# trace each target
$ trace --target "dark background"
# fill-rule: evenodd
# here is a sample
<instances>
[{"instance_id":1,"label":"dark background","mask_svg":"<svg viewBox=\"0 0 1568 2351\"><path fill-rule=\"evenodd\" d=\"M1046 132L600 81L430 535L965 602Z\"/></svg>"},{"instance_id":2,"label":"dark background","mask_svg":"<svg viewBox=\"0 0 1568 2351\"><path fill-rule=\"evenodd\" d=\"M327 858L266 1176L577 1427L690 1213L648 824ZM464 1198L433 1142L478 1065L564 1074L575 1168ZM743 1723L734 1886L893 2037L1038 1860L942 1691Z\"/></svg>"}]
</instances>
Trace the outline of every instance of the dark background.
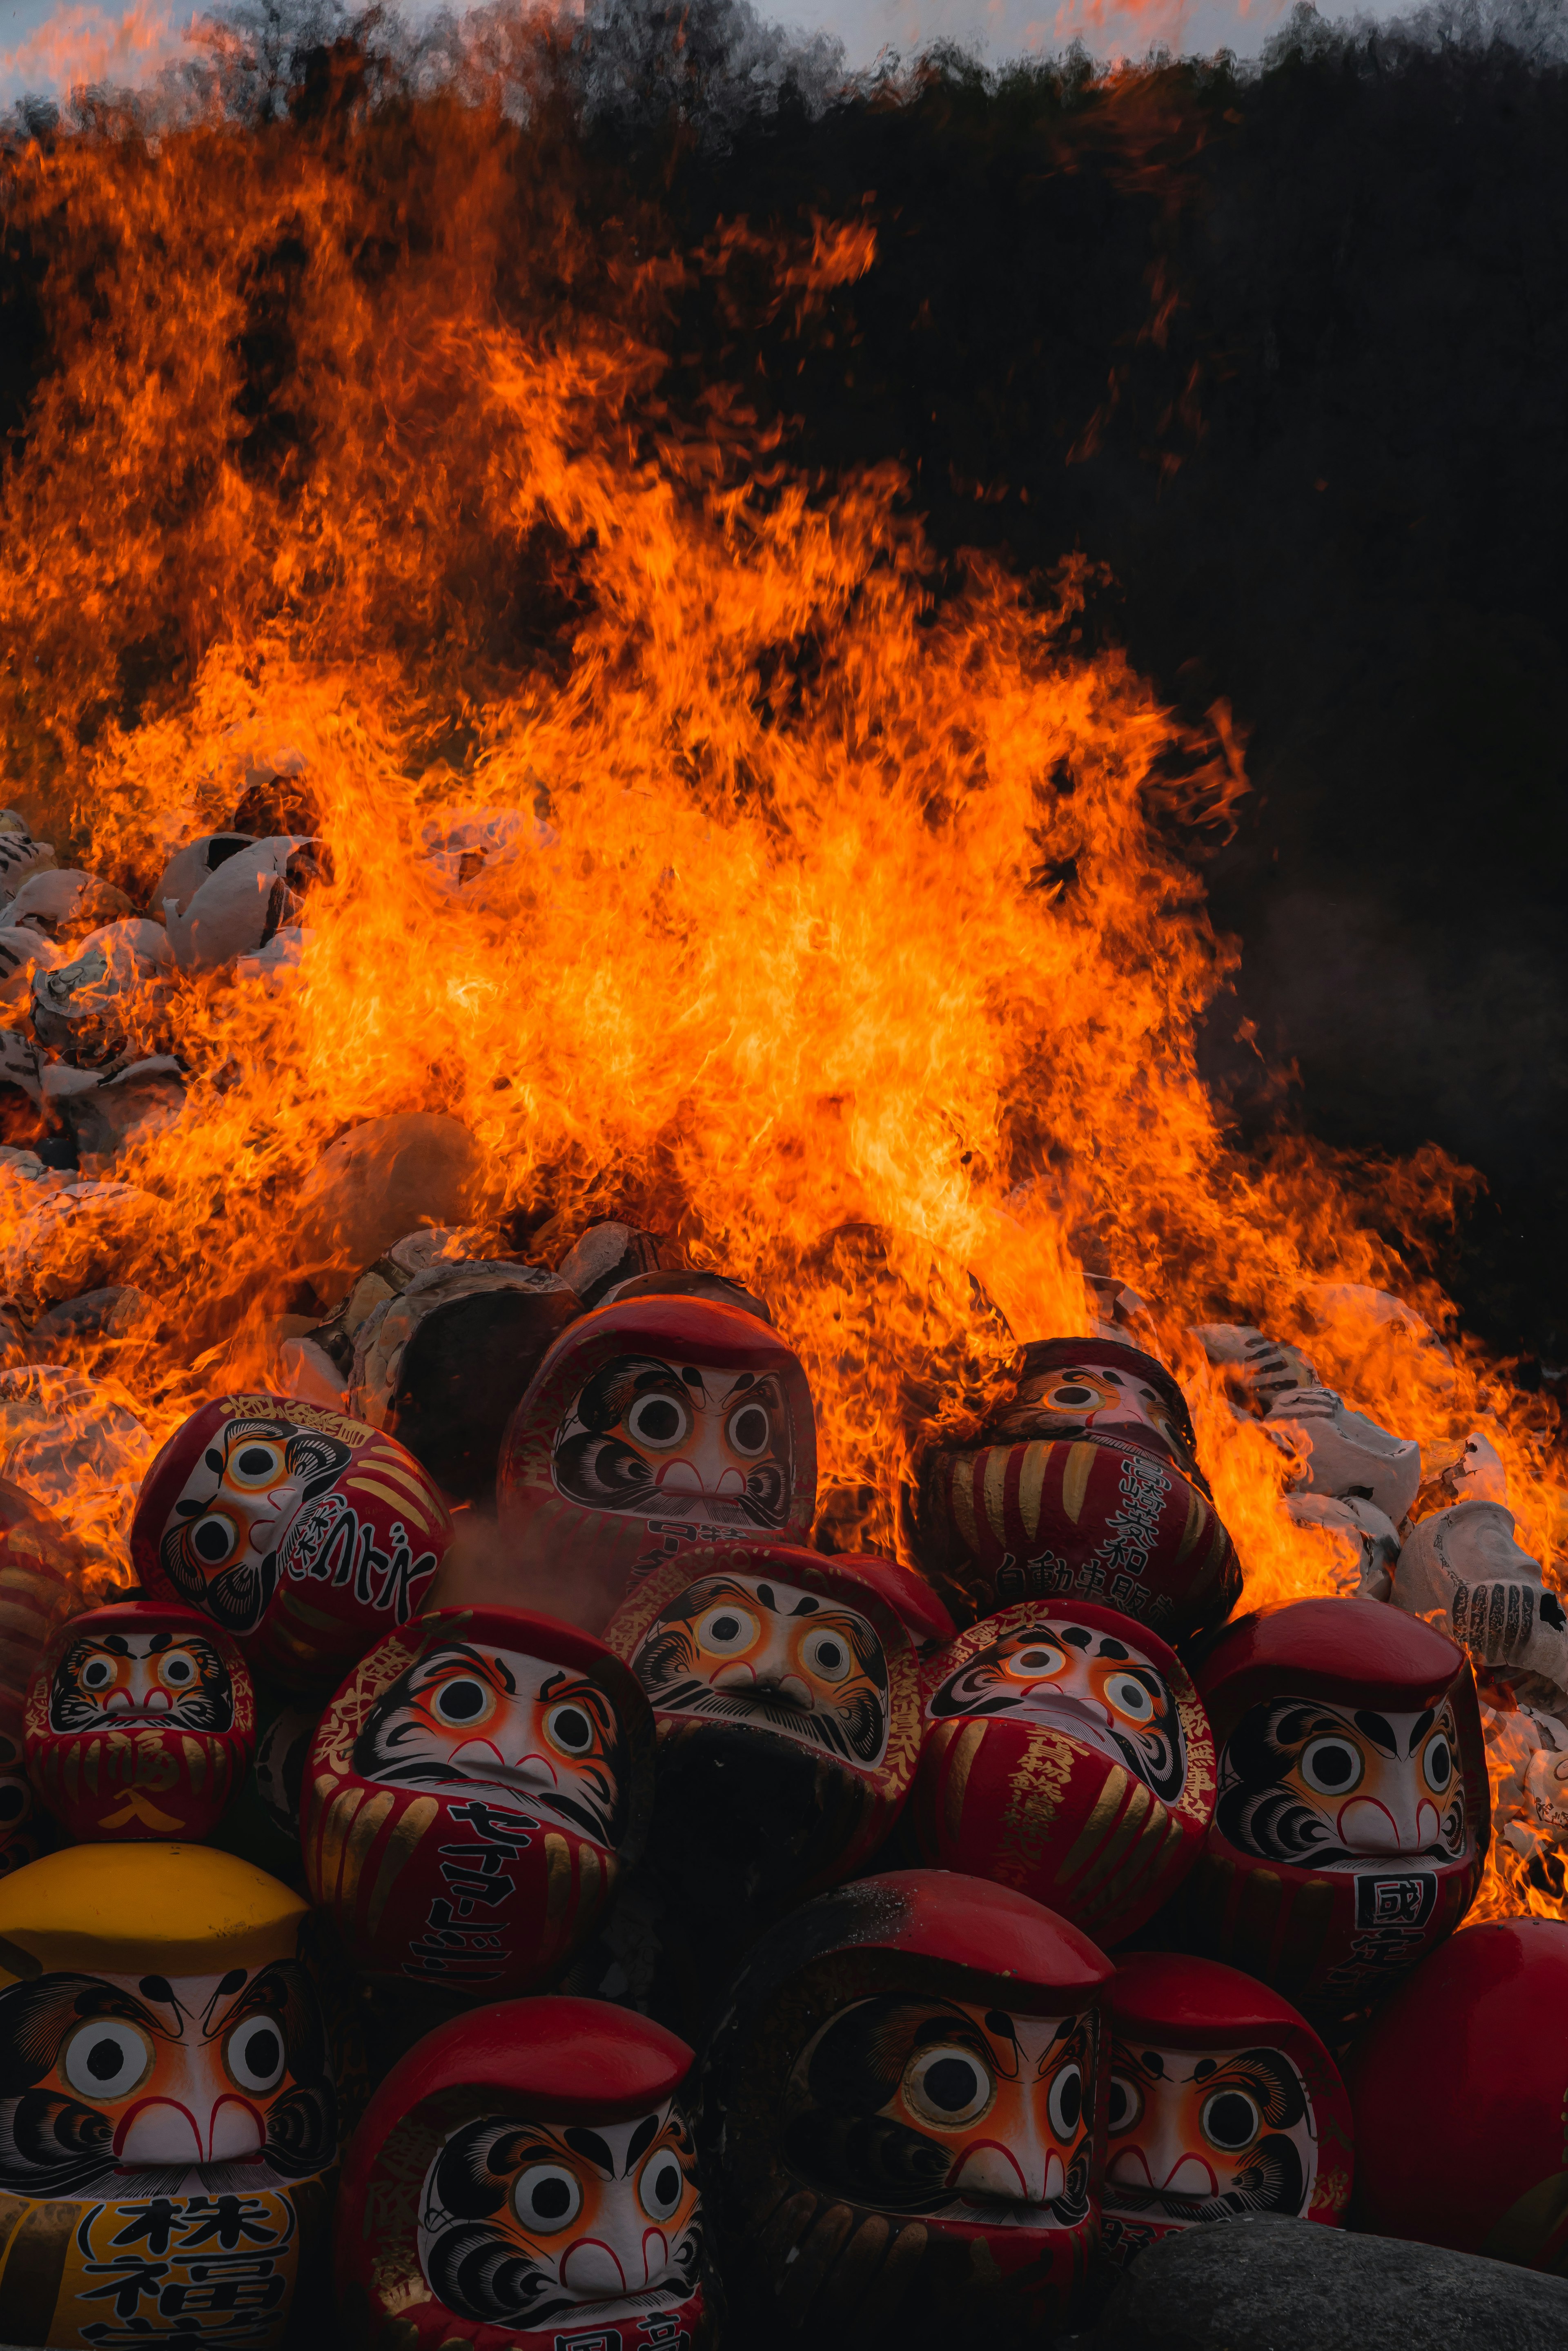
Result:
<instances>
[{"instance_id":1,"label":"dark background","mask_svg":"<svg viewBox=\"0 0 1568 2351\"><path fill-rule=\"evenodd\" d=\"M759 226L869 215L879 232L875 267L808 319L696 274L670 319L674 400L723 379L786 425L791 457L823 473L896 457L950 578L976 546L1043 579L1074 549L1098 566L1088 621L1195 720L1223 699L1244 737L1253 791L1207 875L1218 923L1242 940L1241 973L1204 1041L1209 1071L1248 1135L1291 1123L1356 1151L1404 1153L1431 1141L1478 1167L1486 1186L1437 1257L1468 1324L1541 1382L1568 1362L1568 1010L1561 942L1567 880L1568 75L1526 17L1491 34L1429 23L1356 37L1300 10L1258 68L1172 62L1106 78L1081 60L991 74L953 51L849 86L825 45L796 51L730 0L661 11L612 0L592 8L562 75L586 226L650 206L689 245L740 215ZM460 73L463 38L449 22L415 43L393 20L289 5L232 14L215 67L232 111L294 120L301 133ZM0 413L15 431L46 356L25 254L12 244L0 258ZM78 127L34 104L10 128L49 139ZM1248 1019L1267 1059L1294 1072L1283 1089L1235 1032Z\"/></svg>"}]
</instances>

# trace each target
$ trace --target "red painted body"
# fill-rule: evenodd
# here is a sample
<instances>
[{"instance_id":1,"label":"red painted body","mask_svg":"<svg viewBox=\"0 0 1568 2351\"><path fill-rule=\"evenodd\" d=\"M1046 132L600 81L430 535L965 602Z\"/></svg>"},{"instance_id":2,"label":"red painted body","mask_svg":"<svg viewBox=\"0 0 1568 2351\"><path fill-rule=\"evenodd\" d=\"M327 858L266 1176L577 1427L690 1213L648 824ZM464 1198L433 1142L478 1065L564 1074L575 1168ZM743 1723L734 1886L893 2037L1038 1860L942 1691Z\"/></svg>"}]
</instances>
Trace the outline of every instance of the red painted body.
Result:
<instances>
[{"instance_id":1,"label":"red painted body","mask_svg":"<svg viewBox=\"0 0 1568 2351\"><path fill-rule=\"evenodd\" d=\"M1557 1920L1519 1917L1466 1928L1433 1956L1372 2020L1349 2069L1357 2138L1356 2222L1367 2230L1568 2275L1568 2155L1563 2116L1568 2105L1568 1926Z\"/></svg>"}]
</instances>

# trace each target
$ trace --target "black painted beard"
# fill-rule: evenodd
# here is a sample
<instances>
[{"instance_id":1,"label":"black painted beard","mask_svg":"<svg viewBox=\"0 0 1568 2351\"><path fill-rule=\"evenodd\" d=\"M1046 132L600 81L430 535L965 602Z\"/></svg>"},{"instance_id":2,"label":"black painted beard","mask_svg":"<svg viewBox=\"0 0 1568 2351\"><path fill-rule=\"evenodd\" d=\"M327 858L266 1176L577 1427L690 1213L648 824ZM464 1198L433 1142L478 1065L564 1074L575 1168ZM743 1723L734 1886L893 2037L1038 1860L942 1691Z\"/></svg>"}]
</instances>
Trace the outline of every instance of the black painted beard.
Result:
<instances>
[{"instance_id":1,"label":"black painted beard","mask_svg":"<svg viewBox=\"0 0 1568 2351\"><path fill-rule=\"evenodd\" d=\"M1104 2197L1105 2209L1191 2226L1223 2221L1256 2213L1300 2217L1306 2199L1306 2179L1299 2150L1291 2139L1278 2135L1262 2140L1233 2189L1209 2197L1190 2196L1106 2179Z\"/></svg>"},{"instance_id":2,"label":"black painted beard","mask_svg":"<svg viewBox=\"0 0 1568 2351\"><path fill-rule=\"evenodd\" d=\"M183 1529L177 1525L167 1530L161 1546L162 1564L181 1596L227 1631L241 1635L253 1631L262 1619L279 1581L277 1554L274 1551L259 1561L242 1561L210 1579L189 1565L180 1541Z\"/></svg>"},{"instance_id":3,"label":"black painted beard","mask_svg":"<svg viewBox=\"0 0 1568 2351\"><path fill-rule=\"evenodd\" d=\"M422 1755L393 1748L400 1726L396 1710L381 1719L377 1710L357 1740L353 1754L354 1770L362 1777L383 1785L469 1793L489 1791L514 1807L535 1807L554 1816L607 1849L614 1845L615 1788L607 1781L570 1794L507 1776L505 1767L463 1766L438 1753Z\"/></svg>"},{"instance_id":4,"label":"black painted beard","mask_svg":"<svg viewBox=\"0 0 1568 2351\"><path fill-rule=\"evenodd\" d=\"M113 2125L108 2115L62 2093L40 2086L0 2100L0 2191L37 2198L77 2197L115 2184L116 2191L132 2195L171 2191L193 2173L213 2188L256 2187L312 2176L331 2161L336 2141L335 2101L329 2085L324 2083L291 2088L267 2111L267 2139L261 2160L237 2164L120 2167L113 2149Z\"/></svg>"},{"instance_id":5,"label":"black painted beard","mask_svg":"<svg viewBox=\"0 0 1568 2351\"><path fill-rule=\"evenodd\" d=\"M873 1767L882 1753L885 1734L884 1709L871 1691L859 1693L844 1708L829 1713L808 1709L769 1694L715 1688L703 1680L690 1679L662 1687L649 1687L649 1699L656 1710L724 1724L741 1724L778 1731L800 1743L820 1748L846 1763Z\"/></svg>"},{"instance_id":6,"label":"black painted beard","mask_svg":"<svg viewBox=\"0 0 1568 2351\"><path fill-rule=\"evenodd\" d=\"M766 1530L777 1530L784 1521L787 1493L785 1471L778 1462L764 1461L748 1470L743 1493L717 1497L691 1490L661 1492L653 1470L643 1456L617 1437L584 1430L565 1439L557 1448L553 1462L556 1483L563 1493L590 1507L611 1510L655 1511L675 1517L693 1515L725 1520Z\"/></svg>"},{"instance_id":7,"label":"black painted beard","mask_svg":"<svg viewBox=\"0 0 1568 2351\"><path fill-rule=\"evenodd\" d=\"M192 1731L222 1732L233 1728L233 1700L228 1677L216 1657L209 1653L210 1662L204 1661L202 1681L173 1696L170 1704L159 1712L113 1711L76 1687L68 1673L69 1658L61 1665L49 1702L49 1729L63 1734L164 1728Z\"/></svg>"}]
</instances>

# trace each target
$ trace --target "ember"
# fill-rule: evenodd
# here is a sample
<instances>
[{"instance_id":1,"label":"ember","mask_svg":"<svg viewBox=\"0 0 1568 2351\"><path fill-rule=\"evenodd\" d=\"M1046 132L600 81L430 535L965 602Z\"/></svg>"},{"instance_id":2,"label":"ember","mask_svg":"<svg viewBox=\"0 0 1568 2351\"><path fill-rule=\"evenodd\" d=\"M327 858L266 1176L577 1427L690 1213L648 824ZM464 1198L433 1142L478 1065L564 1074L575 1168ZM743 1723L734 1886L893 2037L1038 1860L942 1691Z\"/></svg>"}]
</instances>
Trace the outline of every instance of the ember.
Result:
<instances>
[{"instance_id":1,"label":"ember","mask_svg":"<svg viewBox=\"0 0 1568 2351\"><path fill-rule=\"evenodd\" d=\"M1568 1502L1546 1411L1461 1331L1415 1240L1463 1180L1436 1152L1371 1172L1302 1140L1246 1150L1198 1078L1197 1033L1235 958L1204 911L1201 866L1248 787L1229 714L1185 730L1120 655L1082 643L1083 567L1039 591L980 558L943 580L891 469L823 484L718 385L683 394L660 338L670 287L706 271L752 304L756 240L687 251L630 211L583 238L570 183L494 105L412 104L391 166L381 119L27 146L6 163L53 342L2 497L0 901L0 2032L47 2116L26 2143L0 2099L0 2191L37 2200L121 2195L131 2231L173 2232L169 2294L115 2342L210 2308L195 2225L212 2198L248 2211L257 2346L279 2343L365 2093L358 2036L381 2083L346 2161L339 2287L367 2343L612 2341L627 2308L716 2341L718 2260L755 2339L932 2342L951 2324L1035 2335L1084 2306L1107 2199L1114 2254L1240 2210L1345 2219L1353 2126L1335 2061L1366 2033L1363 2085L1404 2064L1403 2021L1481 1920L1559 1917L1568 1843L1568 1619L1555 1584ZM96 2217L51 2270L24 2247L0 2273L41 2342L84 2345L110 2237ZM875 262L861 219L759 248L804 319ZM1400 2179L1374 2176L1367 2209L1415 2231ZM1538 2254L1511 2202L1485 2241Z\"/></svg>"}]
</instances>

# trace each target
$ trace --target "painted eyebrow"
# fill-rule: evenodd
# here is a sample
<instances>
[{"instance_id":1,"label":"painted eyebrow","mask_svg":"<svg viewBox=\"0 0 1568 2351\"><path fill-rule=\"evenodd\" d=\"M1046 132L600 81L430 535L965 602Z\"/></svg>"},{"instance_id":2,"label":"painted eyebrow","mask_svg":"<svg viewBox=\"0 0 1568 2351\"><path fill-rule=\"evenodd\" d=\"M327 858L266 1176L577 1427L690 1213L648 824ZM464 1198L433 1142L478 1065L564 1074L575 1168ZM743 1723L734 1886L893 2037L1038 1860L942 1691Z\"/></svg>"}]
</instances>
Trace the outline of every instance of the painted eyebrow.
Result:
<instances>
[{"instance_id":1,"label":"painted eyebrow","mask_svg":"<svg viewBox=\"0 0 1568 2351\"><path fill-rule=\"evenodd\" d=\"M463 1665L487 1678L500 1678L508 1695L516 1695L516 1679L498 1658L487 1659L476 1649L464 1644L446 1644L427 1655L413 1670L412 1689L419 1694L436 1675Z\"/></svg>"}]
</instances>

